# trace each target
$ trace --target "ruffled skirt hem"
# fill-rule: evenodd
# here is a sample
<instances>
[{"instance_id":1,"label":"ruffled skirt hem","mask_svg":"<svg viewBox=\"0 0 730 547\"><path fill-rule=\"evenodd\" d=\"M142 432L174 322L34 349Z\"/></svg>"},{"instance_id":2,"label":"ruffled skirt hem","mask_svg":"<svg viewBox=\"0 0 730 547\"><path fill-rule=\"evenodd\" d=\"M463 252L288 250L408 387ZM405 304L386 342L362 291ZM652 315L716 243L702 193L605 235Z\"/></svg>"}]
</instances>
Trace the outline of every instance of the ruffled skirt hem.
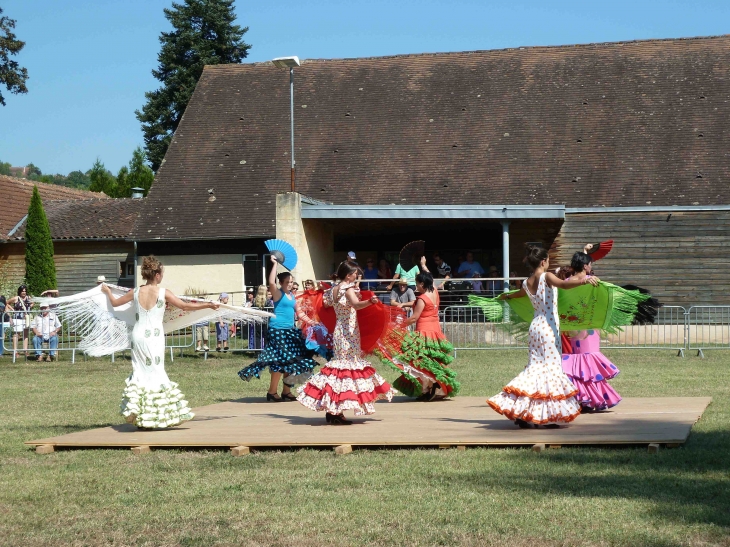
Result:
<instances>
[{"instance_id":1,"label":"ruffled skirt hem","mask_svg":"<svg viewBox=\"0 0 730 547\"><path fill-rule=\"evenodd\" d=\"M551 399L536 399L503 392L487 400L487 404L494 410L511 420L521 419L527 422L539 425L554 423L568 423L579 417L582 408L575 398L561 399L557 400Z\"/></svg>"},{"instance_id":2,"label":"ruffled skirt hem","mask_svg":"<svg viewBox=\"0 0 730 547\"><path fill-rule=\"evenodd\" d=\"M308 382L298 390L298 400L302 405L315 411L324 411L334 414L339 414L346 410L354 410L355 415L366 415L375 413L373 402L384 399L390 401L395 394L391 386L368 364L367 368L359 370L338 369L331 367L329 362L320 372L312 376Z\"/></svg>"},{"instance_id":3,"label":"ruffled skirt hem","mask_svg":"<svg viewBox=\"0 0 730 547\"><path fill-rule=\"evenodd\" d=\"M148 429L172 427L192 419L194 415L177 384L173 382L163 385L156 389L150 389L128 380L123 395L120 411L127 421L140 428Z\"/></svg>"}]
</instances>

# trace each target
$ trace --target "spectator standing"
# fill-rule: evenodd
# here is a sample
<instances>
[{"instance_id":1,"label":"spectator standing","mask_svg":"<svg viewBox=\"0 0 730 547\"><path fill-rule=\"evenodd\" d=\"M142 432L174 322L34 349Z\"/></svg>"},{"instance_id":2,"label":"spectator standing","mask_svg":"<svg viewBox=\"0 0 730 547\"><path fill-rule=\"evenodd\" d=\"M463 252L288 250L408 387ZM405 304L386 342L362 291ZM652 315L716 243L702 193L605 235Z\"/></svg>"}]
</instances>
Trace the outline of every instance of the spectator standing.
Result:
<instances>
[{"instance_id":1,"label":"spectator standing","mask_svg":"<svg viewBox=\"0 0 730 547\"><path fill-rule=\"evenodd\" d=\"M414 291L409 287L405 278L401 278L398 282L397 288L392 290L390 296L390 304L393 306L399 307L406 310L408 317L412 311L416 298Z\"/></svg>"},{"instance_id":2,"label":"spectator standing","mask_svg":"<svg viewBox=\"0 0 730 547\"><path fill-rule=\"evenodd\" d=\"M366 261L366 267L363 271L363 279L368 280L377 280L379 277L379 270L375 266L375 260L372 258L368 258ZM363 284L362 288L366 290L373 290L377 287L377 283L369 282Z\"/></svg>"},{"instance_id":3,"label":"spectator standing","mask_svg":"<svg viewBox=\"0 0 730 547\"><path fill-rule=\"evenodd\" d=\"M472 276L474 278L471 282L473 292L477 293L481 293L483 288L482 281L481 281L475 278L480 278L480 274L475 272Z\"/></svg>"},{"instance_id":4,"label":"spectator standing","mask_svg":"<svg viewBox=\"0 0 730 547\"><path fill-rule=\"evenodd\" d=\"M249 349L263 349L266 330L266 326L258 324L254 322L249 322L248 327L248 331ZM267 290L265 285L259 285L257 289L255 297L253 299L253 307L263 310L268 307L267 296Z\"/></svg>"},{"instance_id":5,"label":"spectator standing","mask_svg":"<svg viewBox=\"0 0 730 547\"><path fill-rule=\"evenodd\" d=\"M13 351L17 353L18 339L19 335L22 334L23 347L26 357L28 357L28 341L31 322L30 310L32 305L32 301L27 292L27 286L21 285L17 291L17 296L13 297L7 301L7 305L12 305L14 310L13 317Z\"/></svg>"},{"instance_id":6,"label":"spectator standing","mask_svg":"<svg viewBox=\"0 0 730 547\"><path fill-rule=\"evenodd\" d=\"M469 251L466 254L466 260L459 265L458 272L459 277L468 278L473 278L475 273L479 274L475 277L483 277L485 272L479 262L475 261L473 252Z\"/></svg>"},{"instance_id":7,"label":"spectator standing","mask_svg":"<svg viewBox=\"0 0 730 547\"><path fill-rule=\"evenodd\" d=\"M499 280L491 280L486 282L486 287L489 297L497 297L503 290L503 281ZM489 272L487 277L494 278L502 277L496 266L493 265L489 267Z\"/></svg>"},{"instance_id":8,"label":"spectator standing","mask_svg":"<svg viewBox=\"0 0 730 547\"><path fill-rule=\"evenodd\" d=\"M216 351L220 353L221 349L226 353L229 349L228 341L229 337L229 324L222 319L220 319L216 324L216 334L217 340ZM219 302L223 304L228 304L229 298L228 293L224 292L219 295Z\"/></svg>"},{"instance_id":9,"label":"spectator standing","mask_svg":"<svg viewBox=\"0 0 730 547\"><path fill-rule=\"evenodd\" d=\"M0 295L0 357L4 356L5 335L5 331L8 330L9 332L11 325L11 320L10 315L6 313L6 300L5 296Z\"/></svg>"},{"instance_id":10,"label":"spectator standing","mask_svg":"<svg viewBox=\"0 0 730 547\"><path fill-rule=\"evenodd\" d=\"M297 282L293 282L292 285L292 291L295 295L296 294L299 292L299 285Z\"/></svg>"},{"instance_id":11,"label":"spectator standing","mask_svg":"<svg viewBox=\"0 0 730 547\"><path fill-rule=\"evenodd\" d=\"M56 350L58 346L58 333L61 327L61 323L55 313L51 312L47 304L42 304L40 307L41 313L35 319L32 324L34 335L33 344L37 361L44 361L44 355L41 350L43 343L48 343L49 347L49 354L46 360L50 362L56 360Z\"/></svg>"},{"instance_id":12,"label":"spectator standing","mask_svg":"<svg viewBox=\"0 0 730 547\"><path fill-rule=\"evenodd\" d=\"M315 290L316 286L314 280L308 279L304 281L304 290L306 291Z\"/></svg>"},{"instance_id":13,"label":"spectator standing","mask_svg":"<svg viewBox=\"0 0 730 547\"><path fill-rule=\"evenodd\" d=\"M438 252L433 254L433 258L436 265L437 278L444 280L440 283L436 284L436 289L441 288L445 282L451 279L452 271L451 267L443 260ZM426 268L424 271L429 272ZM423 263L422 268L423 270Z\"/></svg>"},{"instance_id":14,"label":"spectator standing","mask_svg":"<svg viewBox=\"0 0 730 547\"><path fill-rule=\"evenodd\" d=\"M404 270L400 264L398 264L395 272L394 277L399 280L404 279L406 283L413 293L415 290L415 280L416 276L420 273L420 268L418 265L414 265L409 271ZM391 282L388 288L393 289L394 282Z\"/></svg>"},{"instance_id":15,"label":"spectator standing","mask_svg":"<svg viewBox=\"0 0 730 547\"><path fill-rule=\"evenodd\" d=\"M196 351L202 351L206 352L209 351L209 322L206 320L195 324L196 334Z\"/></svg>"}]
</instances>

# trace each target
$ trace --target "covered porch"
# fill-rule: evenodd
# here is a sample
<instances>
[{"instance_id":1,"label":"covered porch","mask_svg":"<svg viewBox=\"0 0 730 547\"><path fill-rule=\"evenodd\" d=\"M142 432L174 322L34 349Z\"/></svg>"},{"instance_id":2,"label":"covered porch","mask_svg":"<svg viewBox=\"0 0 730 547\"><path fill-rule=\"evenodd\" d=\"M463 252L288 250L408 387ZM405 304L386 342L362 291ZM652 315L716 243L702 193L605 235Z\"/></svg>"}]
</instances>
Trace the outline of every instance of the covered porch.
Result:
<instances>
[{"instance_id":1,"label":"covered porch","mask_svg":"<svg viewBox=\"0 0 730 547\"><path fill-rule=\"evenodd\" d=\"M395 271L400 249L410 241L425 240L427 257L432 268L431 256L436 251L453 268L453 277L457 277L459 262L469 250L487 273L490 266L495 266L501 278L506 281L511 272L519 276L527 273L522 264L523 249L526 242L535 242L549 249L565 220L565 207L561 205L444 205L429 204L346 205L321 202L300 194L291 192L277 195L276 222L277 238L284 239L294 245L299 255L299 262L293 273L298 280L328 278L338 263L346 257L348 251L354 251L360 264L364 266L367 258L387 260Z\"/></svg>"}]
</instances>

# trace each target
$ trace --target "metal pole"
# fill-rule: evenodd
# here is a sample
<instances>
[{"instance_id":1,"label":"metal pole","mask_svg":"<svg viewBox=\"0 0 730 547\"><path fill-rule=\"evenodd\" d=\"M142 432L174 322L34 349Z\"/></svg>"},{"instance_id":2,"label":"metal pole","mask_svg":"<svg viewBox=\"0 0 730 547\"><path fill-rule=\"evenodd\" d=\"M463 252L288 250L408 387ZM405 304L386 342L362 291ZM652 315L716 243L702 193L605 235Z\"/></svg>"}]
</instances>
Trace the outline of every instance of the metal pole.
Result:
<instances>
[{"instance_id":1,"label":"metal pole","mask_svg":"<svg viewBox=\"0 0 730 547\"><path fill-rule=\"evenodd\" d=\"M503 284L504 282L503 292L507 292L509 289L509 274L510 270L509 259L509 229L510 221L504 220L500 222L502 226L503 260L502 266L503 272Z\"/></svg>"},{"instance_id":2,"label":"metal pole","mask_svg":"<svg viewBox=\"0 0 730 547\"><path fill-rule=\"evenodd\" d=\"M290 108L291 130L291 191L295 192L295 168L294 145L294 68L290 66Z\"/></svg>"}]
</instances>

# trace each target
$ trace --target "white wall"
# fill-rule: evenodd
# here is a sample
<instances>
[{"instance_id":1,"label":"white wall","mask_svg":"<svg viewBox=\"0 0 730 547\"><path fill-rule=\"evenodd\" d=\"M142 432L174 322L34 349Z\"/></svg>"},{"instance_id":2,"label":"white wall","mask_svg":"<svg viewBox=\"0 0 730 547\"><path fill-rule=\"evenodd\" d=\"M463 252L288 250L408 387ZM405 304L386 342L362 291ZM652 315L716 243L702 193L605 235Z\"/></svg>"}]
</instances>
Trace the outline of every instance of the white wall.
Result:
<instances>
[{"instance_id":1,"label":"white wall","mask_svg":"<svg viewBox=\"0 0 730 547\"><path fill-rule=\"evenodd\" d=\"M162 286L178 295L183 295L188 286L210 293L217 293L225 291L244 291L244 283L242 254L219 254L217 255L167 255L158 257L164 263L164 274ZM141 256L140 258L137 271L137 285L145 284L141 276ZM240 304L241 296L237 295L234 299L234 303Z\"/></svg>"}]
</instances>

